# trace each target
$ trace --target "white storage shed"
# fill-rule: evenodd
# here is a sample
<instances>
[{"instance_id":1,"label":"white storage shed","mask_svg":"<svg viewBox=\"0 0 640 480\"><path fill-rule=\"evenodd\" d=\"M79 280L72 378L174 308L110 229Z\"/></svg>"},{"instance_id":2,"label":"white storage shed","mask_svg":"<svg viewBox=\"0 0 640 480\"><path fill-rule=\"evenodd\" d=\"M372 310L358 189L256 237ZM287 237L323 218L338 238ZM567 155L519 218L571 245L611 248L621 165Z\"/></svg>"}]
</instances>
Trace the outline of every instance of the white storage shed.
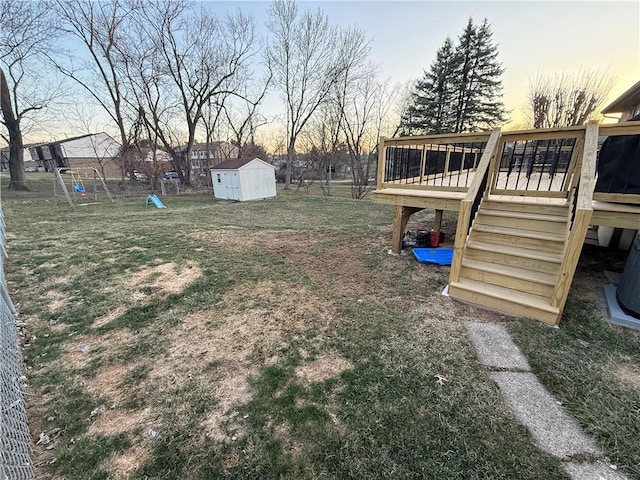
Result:
<instances>
[{"instance_id":1,"label":"white storage shed","mask_svg":"<svg viewBox=\"0 0 640 480\"><path fill-rule=\"evenodd\" d=\"M232 159L224 161L210 170L215 198L242 201L276 197L276 190L275 167L258 158L253 159Z\"/></svg>"}]
</instances>

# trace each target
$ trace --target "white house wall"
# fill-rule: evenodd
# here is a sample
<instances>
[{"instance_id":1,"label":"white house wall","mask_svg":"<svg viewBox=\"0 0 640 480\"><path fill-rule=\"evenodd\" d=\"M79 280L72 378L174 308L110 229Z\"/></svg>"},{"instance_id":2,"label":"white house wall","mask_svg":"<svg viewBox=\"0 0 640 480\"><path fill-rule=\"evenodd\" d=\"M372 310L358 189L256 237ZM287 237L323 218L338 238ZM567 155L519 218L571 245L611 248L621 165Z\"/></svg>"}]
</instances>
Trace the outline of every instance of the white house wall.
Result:
<instances>
[{"instance_id":1,"label":"white house wall","mask_svg":"<svg viewBox=\"0 0 640 480\"><path fill-rule=\"evenodd\" d=\"M84 158L111 158L117 156L120 146L115 140L105 133L97 134L68 141L61 142L61 146L64 157L68 159Z\"/></svg>"}]
</instances>

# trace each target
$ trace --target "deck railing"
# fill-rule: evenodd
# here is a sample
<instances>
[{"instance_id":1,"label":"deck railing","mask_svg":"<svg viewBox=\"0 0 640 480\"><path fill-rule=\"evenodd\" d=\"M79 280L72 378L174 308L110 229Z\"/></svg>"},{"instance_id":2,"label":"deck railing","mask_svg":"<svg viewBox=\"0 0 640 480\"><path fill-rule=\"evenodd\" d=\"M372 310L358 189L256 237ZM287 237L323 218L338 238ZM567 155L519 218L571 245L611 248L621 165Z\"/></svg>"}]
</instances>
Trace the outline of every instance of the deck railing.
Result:
<instances>
[{"instance_id":1,"label":"deck railing","mask_svg":"<svg viewBox=\"0 0 640 480\"><path fill-rule=\"evenodd\" d=\"M450 283L458 281L463 255L463 251L467 241L467 237L470 230L476 213L486 189L488 178L489 180L489 167L493 160L497 155L500 136L500 130L496 129L491 133L486 145L482 158L477 167L476 173L460 206L454 244L454 253L451 270Z\"/></svg>"},{"instance_id":2,"label":"deck railing","mask_svg":"<svg viewBox=\"0 0 640 480\"><path fill-rule=\"evenodd\" d=\"M562 129L502 132L499 148L500 153L491 166L491 189L489 193L503 195L525 195L567 198L573 181L573 175L581 158L585 127L580 126Z\"/></svg>"},{"instance_id":3,"label":"deck railing","mask_svg":"<svg viewBox=\"0 0 640 480\"><path fill-rule=\"evenodd\" d=\"M572 189L576 187L580 176L586 125L565 128L502 132L498 146L499 154L495 156L490 167L488 183L490 194L517 196L540 196L568 199ZM490 132L476 133L437 135L380 139L377 181L377 189L392 188L457 191L466 192L470 185L489 138ZM598 125L599 138L614 135L640 135L640 121ZM640 194L610 190L594 192L593 200L609 202L640 204Z\"/></svg>"},{"instance_id":4,"label":"deck railing","mask_svg":"<svg viewBox=\"0 0 640 480\"><path fill-rule=\"evenodd\" d=\"M427 189L445 189L453 191L466 191L481 158L490 132L476 134L434 135L428 136L402 137L390 139L381 138L379 148L378 189L392 187Z\"/></svg>"}]
</instances>

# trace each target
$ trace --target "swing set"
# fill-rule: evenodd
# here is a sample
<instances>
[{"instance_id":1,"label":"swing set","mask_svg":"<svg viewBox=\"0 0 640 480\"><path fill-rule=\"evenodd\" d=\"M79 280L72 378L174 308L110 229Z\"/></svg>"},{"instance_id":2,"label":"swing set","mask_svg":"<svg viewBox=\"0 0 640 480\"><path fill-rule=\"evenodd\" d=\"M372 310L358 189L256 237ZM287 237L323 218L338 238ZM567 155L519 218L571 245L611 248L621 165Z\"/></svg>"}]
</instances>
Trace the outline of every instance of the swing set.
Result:
<instances>
[{"instance_id":1,"label":"swing set","mask_svg":"<svg viewBox=\"0 0 640 480\"><path fill-rule=\"evenodd\" d=\"M96 168L88 167L71 169L65 168L58 168L55 170L54 189L54 200L57 202L59 195L59 190L71 206L77 201L86 199L88 192L84 182L91 186L91 193L95 203L104 194L112 203L114 200L106 185L105 181ZM71 182L68 187L66 178ZM87 205L87 203L83 203L82 205Z\"/></svg>"}]
</instances>

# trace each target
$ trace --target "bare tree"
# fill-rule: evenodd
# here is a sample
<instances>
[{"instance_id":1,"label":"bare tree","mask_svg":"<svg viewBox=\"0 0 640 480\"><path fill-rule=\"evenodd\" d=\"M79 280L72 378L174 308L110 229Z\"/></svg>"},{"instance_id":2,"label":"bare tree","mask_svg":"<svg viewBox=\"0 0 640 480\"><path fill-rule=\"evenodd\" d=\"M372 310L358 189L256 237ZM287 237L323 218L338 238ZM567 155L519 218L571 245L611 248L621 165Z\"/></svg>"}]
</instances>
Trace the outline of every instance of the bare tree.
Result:
<instances>
[{"instance_id":1,"label":"bare tree","mask_svg":"<svg viewBox=\"0 0 640 480\"><path fill-rule=\"evenodd\" d=\"M309 124L308 128L301 137L304 148L307 152L307 168L315 169L315 178L322 179L329 173L328 169L338 170L347 163L344 153L345 148L341 134L341 114L336 101L324 103ZM327 178L327 183L320 183L325 196L331 195Z\"/></svg>"},{"instance_id":2,"label":"bare tree","mask_svg":"<svg viewBox=\"0 0 640 480\"><path fill-rule=\"evenodd\" d=\"M2 0L0 4L0 108L2 115L2 124L6 130L6 135L2 134L2 138L9 144L9 161L10 179L9 188L16 190L28 190L25 179L23 152L24 148L23 137L23 122L31 114L42 109L56 96L52 91L42 87L41 73L32 62L42 57L49 43L55 35L46 6L43 2L17 2Z\"/></svg>"},{"instance_id":3,"label":"bare tree","mask_svg":"<svg viewBox=\"0 0 640 480\"><path fill-rule=\"evenodd\" d=\"M186 126L186 144L177 155L172 154L176 170L185 182L189 184L191 175L190 158L198 126L202 120L204 109L211 100L231 94L237 95L250 59L255 55L254 42L254 25L252 19L238 12L219 18L202 6L195 11L188 2L163 0L158 2L142 3L140 23L141 30L152 42L152 57L144 56L149 64L154 64L157 72L168 80L167 88L157 90L156 94L175 98L175 112L179 111L179 122ZM165 133L158 131L169 123L154 121L151 125L167 152L172 148Z\"/></svg>"},{"instance_id":4,"label":"bare tree","mask_svg":"<svg viewBox=\"0 0 640 480\"><path fill-rule=\"evenodd\" d=\"M128 116L125 110L125 81L121 67L122 63L121 50L131 39L128 34L129 20L139 7L139 3L116 0L106 2L97 2L81 0L54 0L54 8L62 23L63 30L81 41L89 54L88 59L79 60L69 56L68 62L62 62L60 58L52 59L59 71L79 84L110 118L118 131L119 141L121 145L120 160L123 176L132 172L130 155L132 151L128 135Z\"/></svg>"},{"instance_id":5,"label":"bare tree","mask_svg":"<svg viewBox=\"0 0 640 480\"><path fill-rule=\"evenodd\" d=\"M241 98L237 98L236 101L228 102L222 106L226 122L233 136L232 142L237 146L237 158L243 158L245 154L245 146L249 145L256 146L255 133L257 128L268 123L267 119L258 113L258 109L264 98L268 90L272 76L269 72L269 75L258 84L248 88Z\"/></svg>"},{"instance_id":6,"label":"bare tree","mask_svg":"<svg viewBox=\"0 0 640 480\"><path fill-rule=\"evenodd\" d=\"M336 86L334 95L340 118L339 126L349 153L350 164L352 177L352 197L357 199L365 197L369 190L370 156L364 154L366 139L370 133L370 127L375 118L374 112L377 102L380 85L377 81L377 68L367 62L370 49L370 42L366 40L364 32L357 29L350 29L341 33L340 44L341 57L340 72Z\"/></svg>"},{"instance_id":7,"label":"bare tree","mask_svg":"<svg viewBox=\"0 0 640 480\"><path fill-rule=\"evenodd\" d=\"M273 81L285 102L287 135L287 153L285 189L289 188L291 181L291 169L295 154L296 141L312 116L328 96L339 72L337 59L340 53L337 48L337 29L329 24L327 17L319 10L314 13L308 12L299 15L295 0L275 0L270 9L267 25L273 36L266 51L267 62L273 74Z\"/></svg>"},{"instance_id":8,"label":"bare tree","mask_svg":"<svg viewBox=\"0 0 640 480\"><path fill-rule=\"evenodd\" d=\"M602 72L585 70L575 74L563 73L550 78L539 75L530 82L528 94L528 103L525 109L533 128L557 128L584 124L594 113L607 97L614 83L614 77Z\"/></svg>"}]
</instances>

